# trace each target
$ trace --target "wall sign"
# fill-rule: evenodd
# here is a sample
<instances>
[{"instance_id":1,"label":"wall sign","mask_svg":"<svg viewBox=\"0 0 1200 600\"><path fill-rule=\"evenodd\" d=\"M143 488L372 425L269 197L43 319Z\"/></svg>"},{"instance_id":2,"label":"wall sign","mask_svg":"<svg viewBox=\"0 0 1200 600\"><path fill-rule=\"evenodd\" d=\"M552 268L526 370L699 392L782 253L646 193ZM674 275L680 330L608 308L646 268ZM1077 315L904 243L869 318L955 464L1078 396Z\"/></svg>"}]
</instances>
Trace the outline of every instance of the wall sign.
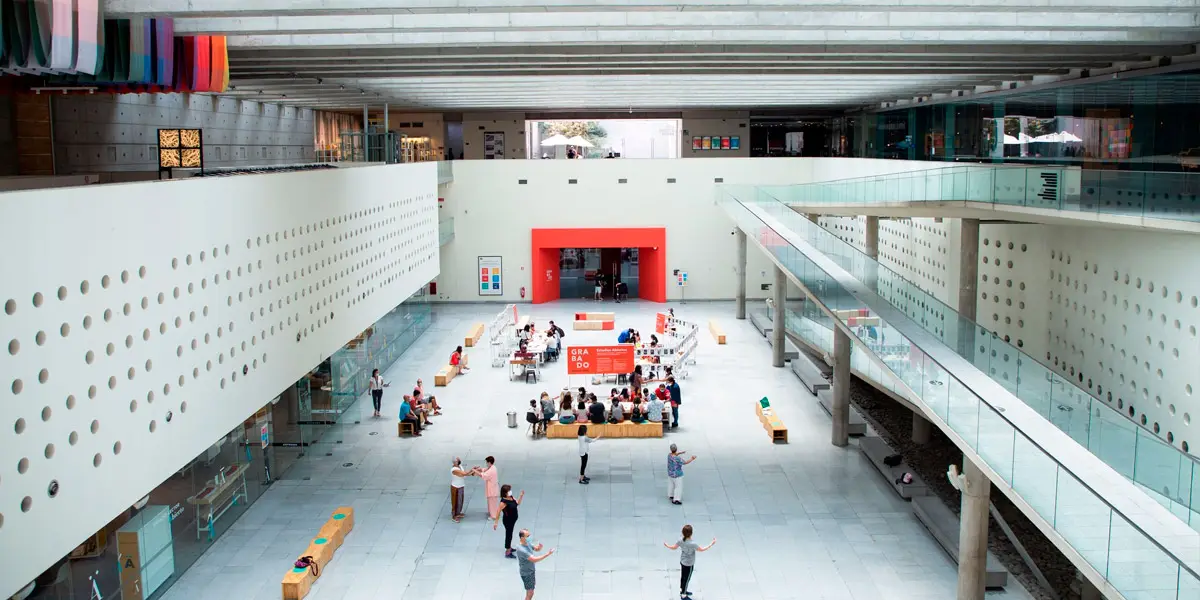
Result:
<instances>
[{"instance_id":1,"label":"wall sign","mask_svg":"<svg viewBox=\"0 0 1200 600\"><path fill-rule=\"evenodd\" d=\"M621 345L568 347L567 375L585 374L594 375L619 374L633 372L635 359L635 348L631 343Z\"/></svg>"},{"instance_id":2,"label":"wall sign","mask_svg":"<svg viewBox=\"0 0 1200 600\"><path fill-rule=\"evenodd\" d=\"M504 132L484 132L484 159L503 159L505 150L505 136Z\"/></svg>"},{"instance_id":3,"label":"wall sign","mask_svg":"<svg viewBox=\"0 0 1200 600\"><path fill-rule=\"evenodd\" d=\"M478 256L477 263L477 283L480 296L499 296L503 294L502 256Z\"/></svg>"},{"instance_id":4,"label":"wall sign","mask_svg":"<svg viewBox=\"0 0 1200 600\"><path fill-rule=\"evenodd\" d=\"M677 271L676 275L677 287L686 287L688 283L688 275L686 271L679 270L681 271Z\"/></svg>"}]
</instances>

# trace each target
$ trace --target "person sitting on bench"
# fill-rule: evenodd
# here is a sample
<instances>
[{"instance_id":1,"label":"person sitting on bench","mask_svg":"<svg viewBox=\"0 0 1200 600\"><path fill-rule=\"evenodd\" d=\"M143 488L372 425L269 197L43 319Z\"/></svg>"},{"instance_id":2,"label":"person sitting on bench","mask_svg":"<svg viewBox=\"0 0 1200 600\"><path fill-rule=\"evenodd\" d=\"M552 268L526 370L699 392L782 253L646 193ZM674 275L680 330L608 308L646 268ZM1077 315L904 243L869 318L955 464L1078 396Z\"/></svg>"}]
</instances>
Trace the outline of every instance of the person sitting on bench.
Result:
<instances>
[{"instance_id":1,"label":"person sitting on bench","mask_svg":"<svg viewBox=\"0 0 1200 600\"><path fill-rule=\"evenodd\" d=\"M456 349L452 354L449 361L451 366L459 366L459 371L464 374L469 372L468 360L468 356L464 354L462 345L456 347Z\"/></svg>"},{"instance_id":2,"label":"person sitting on bench","mask_svg":"<svg viewBox=\"0 0 1200 600\"><path fill-rule=\"evenodd\" d=\"M405 395L400 406L399 417L401 422L410 423L412 426L413 436L421 436L421 427L419 419L412 409L411 402L411 396Z\"/></svg>"},{"instance_id":3,"label":"person sitting on bench","mask_svg":"<svg viewBox=\"0 0 1200 600\"><path fill-rule=\"evenodd\" d=\"M602 424L606 422L606 411L603 404L602 405L594 394L589 394L589 398L591 402L588 408L588 419L591 423Z\"/></svg>"},{"instance_id":4,"label":"person sitting on bench","mask_svg":"<svg viewBox=\"0 0 1200 600\"><path fill-rule=\"evenodd\" d=\"M622 404L618 399L612 403L611 410L611 416L608 423L615 424L620 424L623 420L623 415Z\"/></svg>"},{"instance_id":5,"label":"person sitting on bench","mask_svg":"<svg viewBox=\"0 0 1200 600\"><path fill-rule=\"evenodd\" d=\"M530 407L527 411L526 421L532 426L532 433L535 437L544 433L543 428L543 423L541 407L537 401L530 399Z\"/></svg>"}]
</instances>

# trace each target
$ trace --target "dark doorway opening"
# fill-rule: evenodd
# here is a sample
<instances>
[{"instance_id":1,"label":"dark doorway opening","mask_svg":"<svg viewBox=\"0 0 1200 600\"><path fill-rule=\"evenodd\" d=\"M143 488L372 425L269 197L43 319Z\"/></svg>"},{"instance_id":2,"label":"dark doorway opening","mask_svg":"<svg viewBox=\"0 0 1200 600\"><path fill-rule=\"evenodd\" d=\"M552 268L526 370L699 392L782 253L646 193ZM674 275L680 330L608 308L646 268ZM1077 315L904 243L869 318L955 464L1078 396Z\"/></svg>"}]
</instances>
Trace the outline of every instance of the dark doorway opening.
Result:
<instances>
[{"instance_id":1,"label":"dark doorway opening","mask_svg":"<svg viewBox=\"0 0 1200 600\"><path fill-rule=\"evenodd\" d=\"M559 288L560 298L569 299L583 298L592 299L598 279L602 286L602 297L606 299L614 299L618 283L624 283L628 298L637 298L639 287L639 248L559 248Z\"/></svg>"}]
</instances>

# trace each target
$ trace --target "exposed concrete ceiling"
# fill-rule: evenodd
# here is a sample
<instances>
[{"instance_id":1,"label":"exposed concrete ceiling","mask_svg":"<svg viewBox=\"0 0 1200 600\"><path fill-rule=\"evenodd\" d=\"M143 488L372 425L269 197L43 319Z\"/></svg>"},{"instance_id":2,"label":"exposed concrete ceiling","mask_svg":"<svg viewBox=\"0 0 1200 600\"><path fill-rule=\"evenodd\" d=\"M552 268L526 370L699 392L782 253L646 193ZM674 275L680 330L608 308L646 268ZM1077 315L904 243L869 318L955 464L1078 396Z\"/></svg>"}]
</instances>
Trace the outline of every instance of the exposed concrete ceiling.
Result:
<instances>
[{"instance_id":1,"label":"exposed concrete ceiling","mask_svg":"<svg viewBox=\"0 0 1200 600\"><path fill-rule=\"evenodd\" d=\"M1082 69L1103 69L1194 53L1194 43L1200 40L1200 0L811 0L698 0L670 3L623 0L105 0L106 15L173 16L177 32L228 34L234 94L304 106L351 109L386 101L399 109L494 110L742 108L858 106L919 96L1062 78Z\"/></svg>"}]
</instances>

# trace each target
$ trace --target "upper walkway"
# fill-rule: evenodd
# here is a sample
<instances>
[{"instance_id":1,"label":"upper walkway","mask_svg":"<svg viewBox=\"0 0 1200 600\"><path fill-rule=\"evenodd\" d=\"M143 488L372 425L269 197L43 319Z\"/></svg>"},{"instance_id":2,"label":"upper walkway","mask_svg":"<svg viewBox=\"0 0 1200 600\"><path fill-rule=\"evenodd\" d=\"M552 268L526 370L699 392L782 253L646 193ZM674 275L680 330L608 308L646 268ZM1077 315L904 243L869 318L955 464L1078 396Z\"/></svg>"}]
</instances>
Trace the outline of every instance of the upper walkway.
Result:
<instances>
[{"instance_id":1,"label":"upper walkway","mask_svg":"<svg viewBox=\"0 0 1200 600\"><path fill-rule=\"evenodd\" d=\"M917 404L1044 531L1077 566L1109 584L1102 588L1108 598L1200 598L1200 535L1127 478L1167 478L1172 495L1191 500L1200 494L1194 463L1179 452L1144 435L1126 419L1099 402L1088 402L1080 413L1086 428L1070 422L1066 429L1051 420L1050 407L1055 406L1055 374L1028 357L1017 354L1022 371L1017 384L1004 386L976 366L979 356L994 356L1008 346L991 335L975 335L977 325L946 308L949 323L941 330L931 330L918 321L925 306L939 301L800 215L763 188L726 187L717 198L744 231L806 291L812 304L821 310L805 316L824 328L840 327L869 352L870 360L902 383L897 391ZM858 327L850 319L876 319L887 336L857 336ZM1062 388L1077 402L1079 398L1070 386ZM884 297L904 297L902 305Z\"/></svg>"},{"instance_id":2,"label":"upper walkway","mask_svg":"<svg viewBox=\"0 0 1200 600\"><path fill-rule=\"evenodd\" d=\"M1067 166L960 165L929 169L788 186L768 186L759 188L801 212L843 216L867 215L890 217L947 217L1113 227L1129 227L1200 233L1200 175L1161 172L1088 170Z\"/></svg>"}]
</instances>

